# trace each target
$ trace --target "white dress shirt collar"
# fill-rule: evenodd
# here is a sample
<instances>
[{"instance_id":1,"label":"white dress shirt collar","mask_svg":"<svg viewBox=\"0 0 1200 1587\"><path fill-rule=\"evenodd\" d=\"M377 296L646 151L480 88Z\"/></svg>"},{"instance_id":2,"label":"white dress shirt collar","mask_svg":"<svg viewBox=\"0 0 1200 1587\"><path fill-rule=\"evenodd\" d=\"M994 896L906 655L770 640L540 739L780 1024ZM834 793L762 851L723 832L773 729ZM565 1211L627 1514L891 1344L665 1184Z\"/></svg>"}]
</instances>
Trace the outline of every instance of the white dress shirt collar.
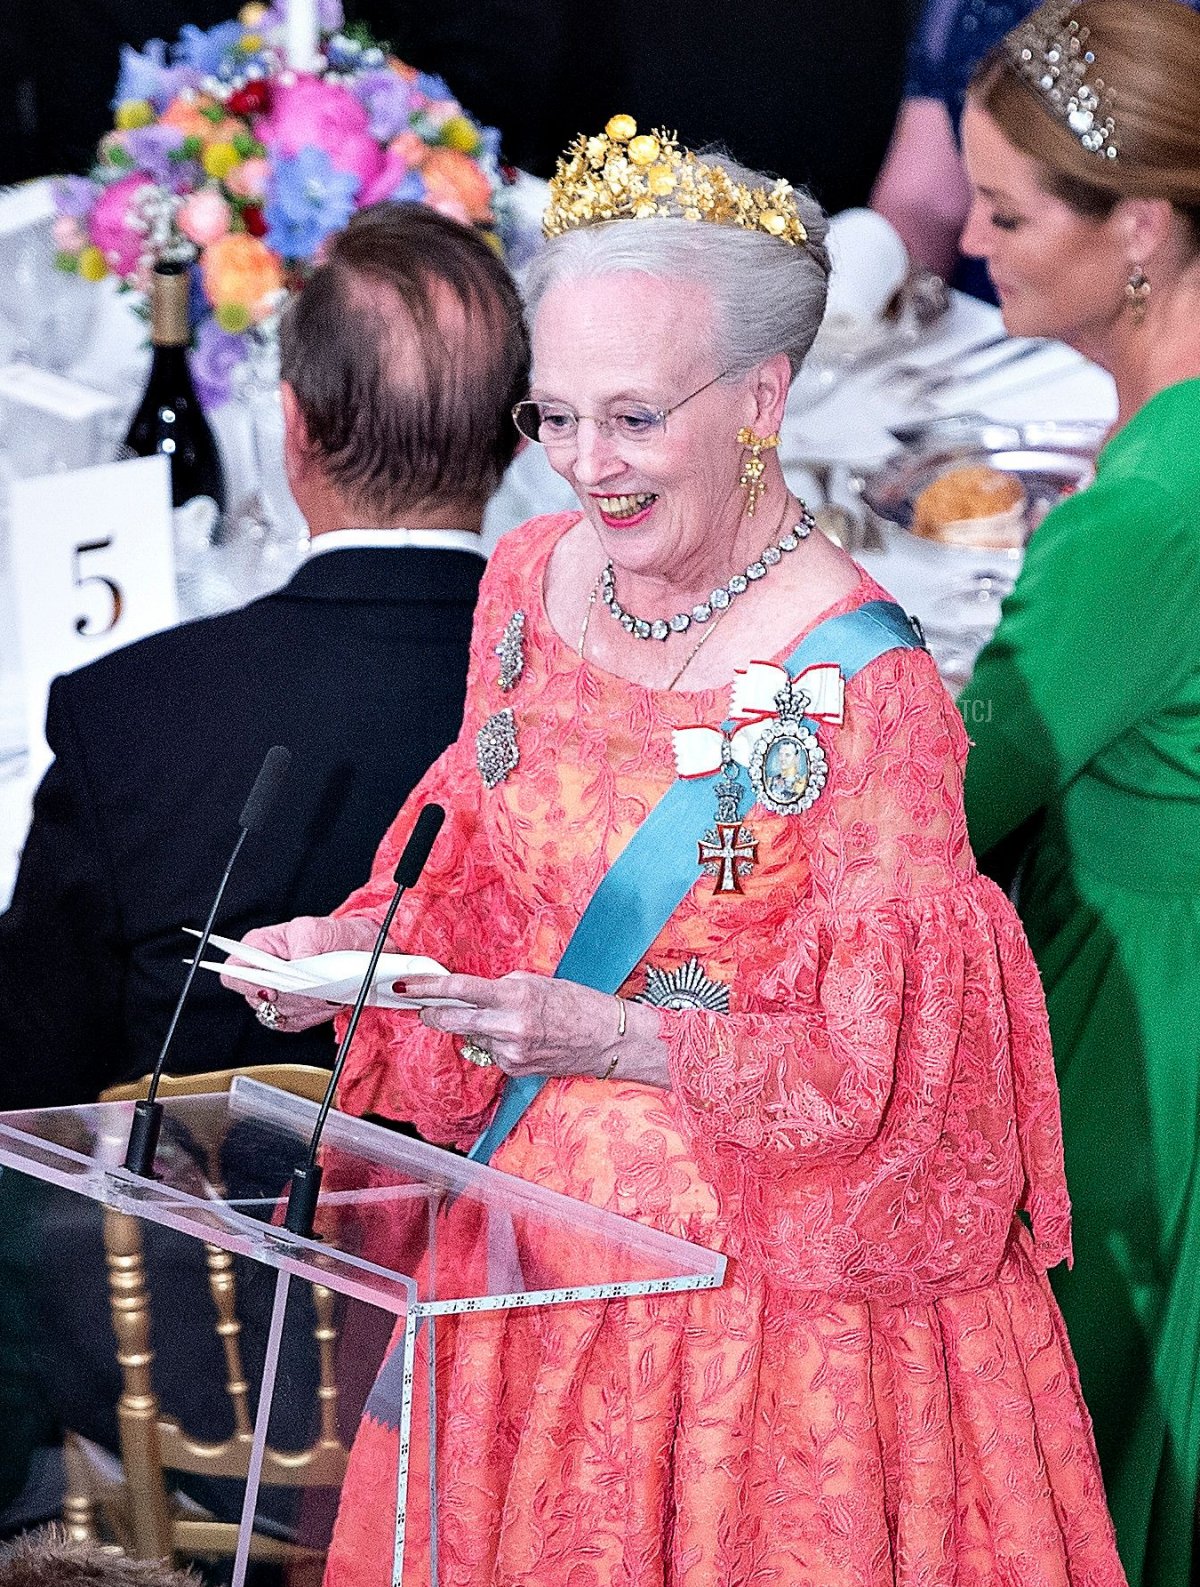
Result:
<instances>
[{"instance_id":1,"label":"white dress shirt collar","mask_svg":"<svg viewBox=\"0 0 1200 1587\"><path fill-rule=\"evenodd\" d=\"M397 527L382 529L363 529L349 528L327 531L311 538L308 553L310 557L343 549L392 549L407 548L455 550L472 552L486 559L480 535L472 531L457 529L409 529Z\"/></svg>"}]
</instances>

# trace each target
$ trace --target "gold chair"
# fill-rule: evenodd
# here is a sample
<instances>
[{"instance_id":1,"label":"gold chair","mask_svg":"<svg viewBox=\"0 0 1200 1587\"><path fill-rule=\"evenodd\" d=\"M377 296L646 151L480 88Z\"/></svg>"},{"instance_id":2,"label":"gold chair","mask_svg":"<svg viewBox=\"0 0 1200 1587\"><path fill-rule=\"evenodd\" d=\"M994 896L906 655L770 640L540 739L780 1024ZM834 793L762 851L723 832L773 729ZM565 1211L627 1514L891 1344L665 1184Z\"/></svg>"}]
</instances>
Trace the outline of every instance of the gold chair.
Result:
<instances>
[{"instance_id":1,"label":"gold chair","mask_svg":"<svg viewBox=\"0 0 1200 1587\"><path fill-rule=\"evenodd\" d=\"M232 1255L216 1246L205 1245L208 1284L215 1313L214 1326L223 1348L233 1433L220 1444L191 1439L175 1419L162 1414L153 1381L149 1299L140 1221L132 1216L105 1207L103 1222L112 1319L123 1386L117 1409L122 1469L113 1480L112 1458L72 1432L63 1441L67 1480L62 1519L73 1536L88 1540L99 1536L99 1523L126 1552L138 1558L213 1559L235 1554L238 1526L214 1518L172 1490L168 1472L215 1478L246 1479L253 1436L248 1384L243 1364ZM336 1331L334 1294L323 1286L312 1285L319 1368L317 1394L320 1418L314 1441L302 1451L265 1450L262 1483L293 1487L340 1487L348 1455L337 1429L338 1392L334 1358ZM226 1091L241 1073L314 1101L323 1098L329 1072L308 1066L284 1064L161 1079L158 1095L167 1097ZM288 1561L300 1568L298 1577L319 1580L319 1552L255 1533L251 1558ZM107 1089L100 1101L136 1100L146 1095L148 1079Z\"/></svg>"}]
</instances>

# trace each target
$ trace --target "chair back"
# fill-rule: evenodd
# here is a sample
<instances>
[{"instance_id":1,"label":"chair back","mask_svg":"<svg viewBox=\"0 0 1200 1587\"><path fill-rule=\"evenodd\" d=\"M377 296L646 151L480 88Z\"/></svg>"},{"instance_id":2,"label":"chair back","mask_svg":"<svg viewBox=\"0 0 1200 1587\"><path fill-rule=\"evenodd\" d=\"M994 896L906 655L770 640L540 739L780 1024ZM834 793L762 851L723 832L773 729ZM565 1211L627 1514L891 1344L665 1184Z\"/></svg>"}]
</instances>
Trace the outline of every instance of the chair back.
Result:
<instances>
[{"instance_id":1,"label":"chair back","mask_svg":"<svg viewBox=\"0 0 1200 1587\"><path fill-rule=\"evenodd\" d=\"M218 1443L191 1437L173 1417L163 1414L154 1381L150 1298L141 1221L112 1208L104 1208L103 1223L111 1311L123 1388L116 1408L125 1491L116 1508L118 1538L135 1557L183 1559L229 1557L236 1551L238 1528L180 1504L167 1473L243 1480L248 1476L253 1435L250 1389L244 1364L233 1256L215 1245L204 1246L213 1326L223 1351L225 1384L234 1430ZM349 1454L337 1430L338 1389L334 1355L337 1337L335 1297L326 1287L311 1285L318 1372L316 1434L306 1449L265 1449L261 1482L286 1487L340 1487ZM195 1095L229 1090L235 1077L243 1074L312 1100L323 1098L330 1074L316 1067L285 1064L162 1078L159 1095ZM86 1451L80 1439L68 1445L68 1491L63 1514L74 1534L84 1536L89 1531L89 1496L78 1491ZM256 1534L251 1557L298 1561L314 1553L281 1540ZM101 1101L139 1100L147 1094L148 1078L102 1092ZM99 1493L106 1516L114 1511Z\"/></svg>"}]
</instances>

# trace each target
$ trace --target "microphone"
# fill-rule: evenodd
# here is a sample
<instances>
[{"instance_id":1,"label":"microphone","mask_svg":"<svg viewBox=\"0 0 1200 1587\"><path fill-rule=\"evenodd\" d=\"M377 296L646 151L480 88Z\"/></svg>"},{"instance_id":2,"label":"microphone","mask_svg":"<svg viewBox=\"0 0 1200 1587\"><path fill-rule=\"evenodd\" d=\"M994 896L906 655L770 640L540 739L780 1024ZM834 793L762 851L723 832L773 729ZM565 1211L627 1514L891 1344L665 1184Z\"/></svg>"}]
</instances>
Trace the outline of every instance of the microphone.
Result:
<instances>
[{"instance_id":1,"label":"microphone","mask_svg":"<svg viewBox=\"0 0 1200 1587\"><path fill-rule=\"evenodd\" d=\"M291 763L291 752L283 746L277 744L267 751L257 777L239 817L240 832L226 866L176 1005L150 1081L147 1098L136 1103L125 1159L125 1168L142 1177L151 1177L162 1120L162 1104L156 1100L156 1094L181 1013L207 945L235 862L247 836L261 832Z\"/></svg>"},{"instance_id":2,"label":"microphone","mask_svg":"<svg viewBox=\"0 0 1200 1587\"><path fill-rule=\"evenodd\" d=\"M316 1158L326 1121L350 1046L358 1026L396 910L405 891L417 882L445 819L445 811L439 804L430 803L423 806L394 870L395 890L379 931L344 1035L338 1049L329 1083L311 1136L305 1161L294 1169L284 1219L284 1227L294 1234L311 1237L323 1171Z\"/></svg>"}]
</instances>

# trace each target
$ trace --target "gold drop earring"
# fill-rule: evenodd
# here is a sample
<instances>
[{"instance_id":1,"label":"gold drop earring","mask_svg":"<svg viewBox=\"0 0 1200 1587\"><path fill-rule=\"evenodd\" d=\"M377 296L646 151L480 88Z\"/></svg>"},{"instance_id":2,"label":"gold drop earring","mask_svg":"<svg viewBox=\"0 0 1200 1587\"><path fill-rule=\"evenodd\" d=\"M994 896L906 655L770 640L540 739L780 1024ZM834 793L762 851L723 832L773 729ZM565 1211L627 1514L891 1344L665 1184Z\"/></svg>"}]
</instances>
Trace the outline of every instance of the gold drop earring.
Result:
<instances>
[{"instance_id":1,"label":"gold drop earring","mask_svg":"<svg viewBox=\"0 0 1200 1587\"><path fill-rule=\"evenodd\" d=\"M765 449L773 449L779 445L779 433L761 438L746 426L739 430L737 437L738 444L749 449L750 455L744 460L739 484L747 493L746 514L753 518L759 498L764 494L766 488L762 481L765 465L760 454Z\"/></svg>"},{"instance_id":2,"label":"gold drop earring","mask_svg":"<svg viewBox=\"0 0 1200 1587\"><path fill-rule=\"evenodd\" d=\"M1136 265L1131 269L1126 286L1126 295L1134 325L1140 325L1144 320L1152 290L1151 284L1140 265Z\"/></svg>"}]
</instances>

